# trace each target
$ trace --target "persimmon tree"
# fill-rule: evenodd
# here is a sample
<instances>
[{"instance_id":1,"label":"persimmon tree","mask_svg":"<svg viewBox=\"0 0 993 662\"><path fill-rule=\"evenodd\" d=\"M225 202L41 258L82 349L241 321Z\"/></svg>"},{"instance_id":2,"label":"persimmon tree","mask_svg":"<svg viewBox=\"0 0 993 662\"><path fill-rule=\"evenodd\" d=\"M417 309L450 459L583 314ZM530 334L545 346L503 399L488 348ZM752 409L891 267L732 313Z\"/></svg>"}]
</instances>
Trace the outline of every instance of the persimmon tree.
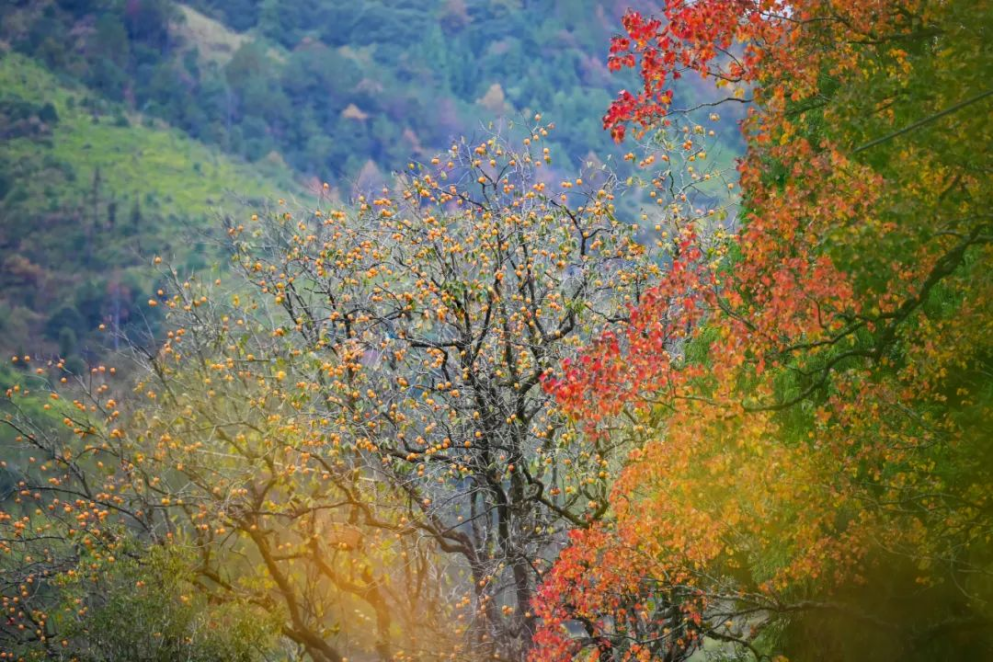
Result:
<instances>
[{"instance_id":1,"label":"persimmon tree","mask_svg":"<svg viewBox=\"0 0 993 662\"><path fill-rule=\"evenodd\" d=\"M169 303L182 323L162 350L148 397L159 400L171 392L183 401L167 407L170 419L148 404L139 413L149 426L144 435L161 441L158 462L142 484L168 506L180 504L201 556L200 572L221 600L236 597L283 611L287 620L282 632L314 660L338 660L362 650L381 658L434 656L458 649L458 639L442 626L450 608L445 591L451 589L434 545L406 522L404 493L367 475L337 424L321 412L318 385L322 375L349 370L359 355L316 362L285 343L281 325L271 325L281 310L267 308L244 293L227 296L183 282ZM157 479L168 471L183 479L163 486Z\"/></svg>"},{"instance_id":2,"label":"persimmon tree","mask_svg":"<svg viewBox=\"0 0 993 662\"><path fill-rule=\"evenodd\" d=\"M532 659L684 660L711 643L724 642L724 653L763 659L915 659L988 657L991 650L991 512L989 428L991 419L991 174L990 8L986 2L791 2L736 0L672 1L653 19L631 11L611 48L613 68L637 67L645 85L637 94L622 93L604 119L619 140L631 126L640 134L671 133L679 118L673 104L678 78L697 75L728 92L726 101L750 106L742 128L748 150L738 169L744 205L741 230L727 242L727 258L714 262L690 225L673 266L632 315L633 325L588 347L584 363L564 367L545 383L566 411L587 424L590 440L606 435L604 425L624 412L643 439L612 490L613 517L574 535L534 602L541 622Z\"/></svg>"},{"instance_id":3,"label":"persimmon tree","mask_svg":"<svg viewBox=\"0 0 993 662\"><path fill-rule=\"evenodd\" d=\"M121 414L114 385L116 368L95 367L80 388L70 389L68 382L74 378L63 362L50 362L15 381L6 392L2 461L0 467L4 481L0 519L0 602L4 611L0 627L0 659L132 660L259 660L274 647L278 626L258 605L232 600L223 605L206 601L187 550L171 544L174 529L166 525L164 514L134 490L130 471L141 456L120 432ZM53 391L51 381L61 381L60 392Z\"/></svg>"},{"instance_id":4,"label":"persimmon tree","mask_svg":"<svg viewBox=\"0 0 993 662\"><path fill-rule=\"evenodd\" d=\"M343 660L351 651L393 660L395 655L425 658L457 650L459 644L441 624L449 604L438 597L448 585L442 567L431 564L431 549L403 525L389 485L376 485L337 449L341 438L307 407L299 372L291 382L290 353L265 323L270 311L192 278L180 279L167 268L161 295L174 325L158 352L136 352L138 379L132 396L111 394L111 386L99 378L67 407L63 420L71 439L47 428L37 416L13 416L7 423L20 433L15 441L41 463L41 475L19 476L17 504L29 499L35 507L8 521L12 592L37 585L38 591L9 599L33 598L33 608L8 622L21 649L37 655L61 654L89 659L251 659L278 647L272 642L281 636L287 648L315 660ZM151 602L147 615L159 618L118 633L107 620L124 609L138 612ZM199 642L198 631L215 632L240 632L245 654L236 654L215 637ZM136 587L121 585L121 575L138 579ZM26 617L37 628L23 632ZM63 398L54 392L53 412Z\"/></svg>"},{"instance_id":5,"label":"persimmon tree","mask_svg":"<svg viewBox=\"0 0 993 662\"><path fill-rule=\"evenodd\" d=\"M528 647L534 624L529 608L534 587L554 555L562 528L585 527L604 513L611 459L623 436L588 447L573 444L574 433L541 385L542 376L590 339L627 321L628 313L660 269L646 249L634 240L634 227L615 218L613 184L602 172L599 181L547 182L551 153L541 146L549 128L535 124L519 148L497 135L474 144L458 143L442 158L413 166L389 189L361 198L353 211L324 205L299 217L286 208L230 228L237 263L260 294L282 307L274 329L307 377L304 382L314 417L331 430L362 481L372 481L403 496L397 516L409 534L420 536L447 557L448 574L458 589L453 629L464 641L452 654L518 659Z\"/></svg>"}]
</instances>

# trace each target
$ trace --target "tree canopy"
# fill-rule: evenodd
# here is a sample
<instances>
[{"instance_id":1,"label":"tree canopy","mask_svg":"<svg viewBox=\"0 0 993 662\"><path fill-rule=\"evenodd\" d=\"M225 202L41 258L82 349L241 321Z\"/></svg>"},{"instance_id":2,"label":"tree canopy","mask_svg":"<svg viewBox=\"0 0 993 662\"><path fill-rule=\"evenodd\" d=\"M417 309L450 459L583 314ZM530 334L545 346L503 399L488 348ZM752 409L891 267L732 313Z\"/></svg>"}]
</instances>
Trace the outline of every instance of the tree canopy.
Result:
<instances>
[{"instance_id":1,"label":"tree canopy","mask_svg":"<svg viewBox=\"0 0 993 662\"><path fill-rule=\"evenodd\" d=\"M620 140L627 130L670 132L680 119L672 111L671 90L681 76L698 74L751 106L743 126L748 148L739 168L744 207L740 232L728 242L728 260L712 262L692 219L682 220L682 252L621 336L607 336L589 350L583 368L565 370L547 384L567 410L598 433L600 415L632 407L645 444L631 456L612 492L613 518L588 532L578 532L545 583L537 610L544 620L533 659L572 659L585 649L602 659L686 659L710 640L727 642L759 659L781 653L791 659L962 659L989 655L990 498L988 436L990 415L990 169L989 12L971 2L919 3L725 2L667 3L659 19L628 13L625 34L612 42L612 66L638 67L645 83L639 94L621 94L604 121ZM567 622L582 624L583 637L562 627Z\"/></svg>"}]
</instances>

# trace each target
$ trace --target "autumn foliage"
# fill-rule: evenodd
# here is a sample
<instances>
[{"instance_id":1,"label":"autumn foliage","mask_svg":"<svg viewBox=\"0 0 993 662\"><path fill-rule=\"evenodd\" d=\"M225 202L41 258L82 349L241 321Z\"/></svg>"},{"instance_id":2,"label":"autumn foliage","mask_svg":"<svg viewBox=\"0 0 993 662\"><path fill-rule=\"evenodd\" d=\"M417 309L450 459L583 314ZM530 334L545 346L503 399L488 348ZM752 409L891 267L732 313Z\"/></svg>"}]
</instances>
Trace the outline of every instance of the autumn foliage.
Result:
<instances>
[{"instance_id":1,"label":"autumn foliage","mask_svg":"<svg viewBox=\"0 0 993 662\"><path fill-rule=\"evenodd\" d=\"M613 68L636 67L645 83L639 94L622 93L603 120L620 140L632 126L641 134L671 131L681 116L673 111L677 79L698 76L728 92L726 103L749 102L743 130L748 150L739 168L745 207L740 233L730 241L731 260L708 265L691 227L672 267L632 316L631 328L590 348L580 370L567 367L547 383L563 405L582 421L627 409L644 436L612 490L613 520L573 535L535 605L543 623L532 660L683 660L709 643L759 659L779 653L795 659L928 659L937 652L975 658L989 656L990 505L988 436L990 416L990 143L988 73L989 8L984 3L703 1L666 3L657 19L630 12L611 48Z\"/></svg>"}]
</instances>

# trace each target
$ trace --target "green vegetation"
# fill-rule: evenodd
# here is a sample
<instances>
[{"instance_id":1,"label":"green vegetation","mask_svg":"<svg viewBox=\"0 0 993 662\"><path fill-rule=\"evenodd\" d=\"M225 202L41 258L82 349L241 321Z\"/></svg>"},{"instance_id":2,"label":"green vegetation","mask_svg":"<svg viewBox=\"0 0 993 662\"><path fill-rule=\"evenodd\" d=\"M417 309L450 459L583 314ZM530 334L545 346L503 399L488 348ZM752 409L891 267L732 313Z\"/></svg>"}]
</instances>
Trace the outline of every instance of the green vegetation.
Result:
<instances>
[{"instance_id":1,"label":"green vegetation","mask_svg":"<svg viewBox=\"0 0 993 662\"><path fill-rule=\"evenodd\" d=\"M55 197L44 196L47 206L63 205L90 194L93 174L97 169L114 188L114 194L125 199L152 198L159 206L190 215L204 216L214 210L225 190L240 189L254 192L258 199L266 198L293 186L292 174L277 163L263 162L264 169L252 168L223 156L162 123L123 112L121 108L92 98L84 90L64 87L49 73L35 62L17 55L8 55L0 60L0 97L5 103L14 100L51 106L58 113L47 140L14 139L4 144L4 161L8 168L12 162L30 158L65 167L64 181L54 191ZM22 183L30 187L53 184L26 179ZM43 201L29 189L28 198L35 203Z\"/></svg>"},{"instance_id":2,"label":"green vegetation","mask_svg":"<svg viewBox=\"0 0 993 662\"><path fill-rule=\"evenodd\" d=\"M100 99L79 86L64 85L38 63L19 55L9 54L0 59L0 131L6 136L0 149L0 214L4 220L0 229L0 347L9 351L61 351L86 356L99 352L90 335L101 322L120 329L132 321L154 324L144 305L153 291L146 267L152 254L166 254L189 269L203 267L212 261L208 251L219 228L217 216L240 199L255 202L297 190L292 173L277 160L248 165L221 154L155 120L127 113L120 105Z\"/></svg>"}]
</instances>

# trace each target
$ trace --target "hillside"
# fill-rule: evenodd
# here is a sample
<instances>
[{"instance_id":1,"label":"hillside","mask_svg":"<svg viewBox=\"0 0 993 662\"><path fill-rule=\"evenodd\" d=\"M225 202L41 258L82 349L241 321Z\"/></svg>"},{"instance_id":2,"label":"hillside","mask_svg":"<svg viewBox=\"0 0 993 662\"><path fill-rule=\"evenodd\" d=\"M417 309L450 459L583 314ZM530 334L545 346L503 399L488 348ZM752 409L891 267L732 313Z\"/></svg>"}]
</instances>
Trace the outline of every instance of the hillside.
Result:
<instances>
[{"instance_id":1,"label":"hillside","mask_svg":"<svg viewBox=\"0 0 993 662\"><path fill-rule=\"evenodd\" d=\"M609 73L606 64L608 38L620 29L620 16L631 3L612 0L390 0L305 2L301 0L192 0L188 5L169 0L39 0L33 3L0 5L0 42L37 59L51 70L87 85L95 94L159 119L222 151L256 162L276 152L296 171L321 180L349 183L372 164L384 174L413 158L445 148L454 137L478 134L492 122L518 120L539 112L561 127L551 143L564 158L557 165L572 171L592 155L605 162L622 154L602 129L601 116L619 89L638 85L630 74ZM693 105L697 92L688 84L681 101Z\"/></svg>"},{"instance_id":2,"label":"hillside","mask_svg":"<svg viewBox=\"0 0 993 662\"><path fill-rule=\"evenodd\" d=\"M4 350L46 351L56 347L85 355L96 349L88 345L90 332L102 321L124 326L148 297L152 284L145 270L151 254L169 254L183 267L202 267L210 262L210 236L217 231L216 215L235 207L236 200L248 194L259 200L296 190L292 173L276 160L249 165L223 155L156 120L125 112L122 106L102 100L80 87L64 84L38 63L13 53L0 58L0 249L0 343Z\"/></svg>"},{"instance_id":3,"label":"hillside","mask_svg":"<svg viewBox=\"0 0 993 662\"><path fill-rule=\"evenodd\" d=\"M602 127L601 116L618 90L637 81L606 70L606 47L628 3L615 0L397 0L393 1L211 0L41 0L0 6L0 90L0 287L0 349L93 352L85 338L101 321L118 328L147 297L152 284L141 274L142 255L173 249L184 266L203 267L214 261L205 251L208 240L188 242L184 235L218 228L209 218L240 192L262 199L293 191L299 182L328 182L345 196L377 185L409 161L428 158L455 138L502 131L539 111L557 127L546 144L556 153L552 176L574 176L588 164L604 164L624 180L636 173ZM733 139L710 151L712 161L727 169L740 149ZM702 86L681 86L683 107L707 100ZM637 210L637 194L624 199L625 212ZM735 117L729 108L722 124L733 128Z\"/></svg>"}]
</instances>

